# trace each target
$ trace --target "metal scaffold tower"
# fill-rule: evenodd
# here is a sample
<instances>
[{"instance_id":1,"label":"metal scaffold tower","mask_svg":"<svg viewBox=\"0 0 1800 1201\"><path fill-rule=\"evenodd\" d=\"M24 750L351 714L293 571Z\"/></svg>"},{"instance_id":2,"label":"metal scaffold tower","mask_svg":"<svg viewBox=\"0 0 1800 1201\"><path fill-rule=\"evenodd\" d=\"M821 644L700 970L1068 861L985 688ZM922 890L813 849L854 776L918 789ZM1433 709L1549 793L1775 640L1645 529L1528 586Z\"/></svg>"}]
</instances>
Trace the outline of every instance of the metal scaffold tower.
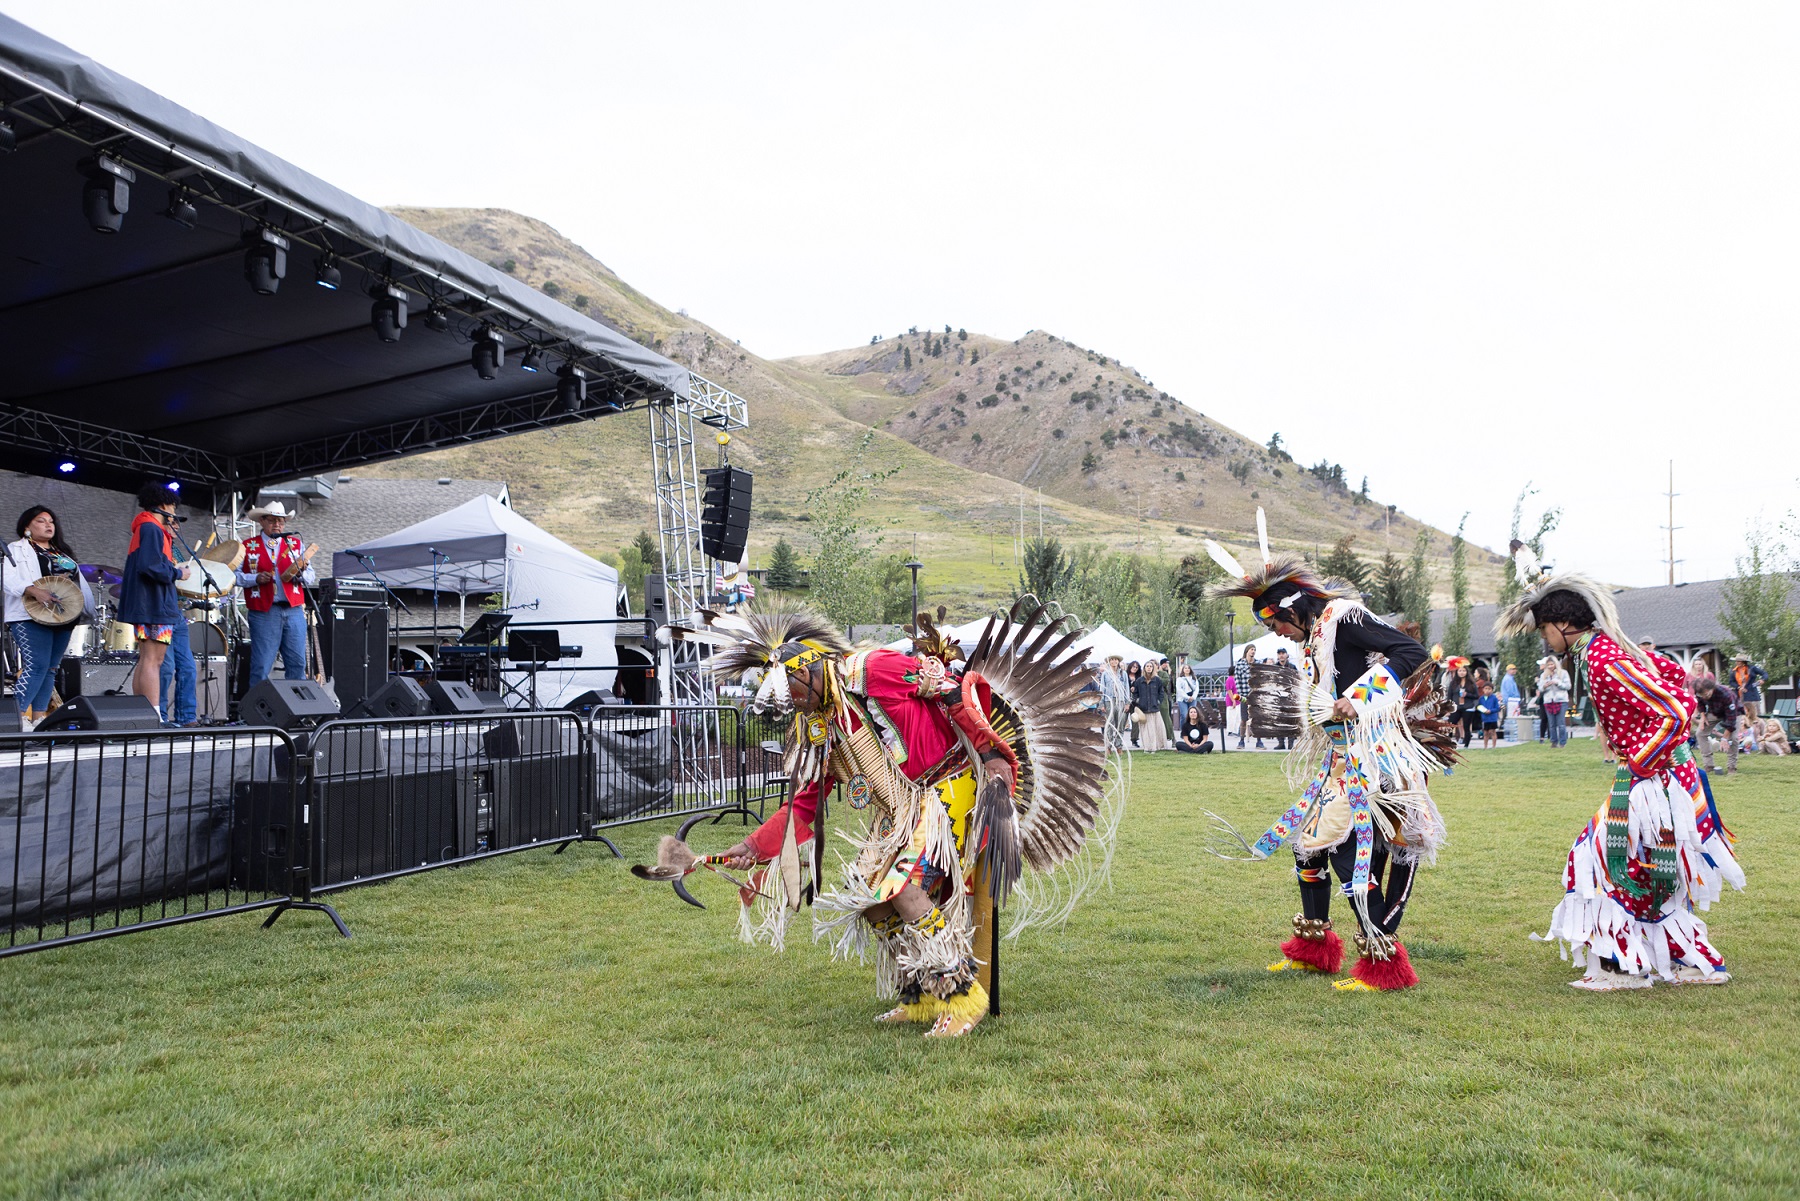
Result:
<instances>
[{"instance_id":1,"label":"metal scaffold tower","mask_svg":"<svg viewBox=\"0 0 1800 1201\"><path fill-rule=\"evenodd\" d=\"M725 452L716 435L747 429L747 402L740 396L690 372L690 395L649 406L650 435L656 491L658 533L670 622L691 625L698 623L698 611L711 597L712 566L701 549L702 481L699 464L701 439L722 464ZM723 753L716 719L679 725L673 730L677 788L710 794L722 785L724 773L715 769ZM715 681L703 668L699 648L691 642L671 645L671 665L663 690L664 704L684 706L712 706L717 704Z\"/></svg>"}]
</instances>

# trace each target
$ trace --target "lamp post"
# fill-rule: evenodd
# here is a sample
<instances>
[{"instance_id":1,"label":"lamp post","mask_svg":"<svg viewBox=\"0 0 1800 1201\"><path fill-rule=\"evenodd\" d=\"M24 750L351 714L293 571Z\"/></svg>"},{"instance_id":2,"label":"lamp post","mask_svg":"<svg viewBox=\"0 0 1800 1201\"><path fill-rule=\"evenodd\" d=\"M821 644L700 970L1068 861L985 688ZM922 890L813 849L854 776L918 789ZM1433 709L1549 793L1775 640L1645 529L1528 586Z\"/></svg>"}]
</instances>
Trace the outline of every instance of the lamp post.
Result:
<instances>
[{"instance_id":1,"label":"lamp post","mask_svg":"<svg viewBox=\"0 0 1800 1201\"><path fill-rule=\"evenodd\" d=\"M919 602L919 593L918 580L919 572L924 565L915 558L908 561L903 565L911 574L912 598L911 621L916 624Z\"/></svg>"}]
</instances>

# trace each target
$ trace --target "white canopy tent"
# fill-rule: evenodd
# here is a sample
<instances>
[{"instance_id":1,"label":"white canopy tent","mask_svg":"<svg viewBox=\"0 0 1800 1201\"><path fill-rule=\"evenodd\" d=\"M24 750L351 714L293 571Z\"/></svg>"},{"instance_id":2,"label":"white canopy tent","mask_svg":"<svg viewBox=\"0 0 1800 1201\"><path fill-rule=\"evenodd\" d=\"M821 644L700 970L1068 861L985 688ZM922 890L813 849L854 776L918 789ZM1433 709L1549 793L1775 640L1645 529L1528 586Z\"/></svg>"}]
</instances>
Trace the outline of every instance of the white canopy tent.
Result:
<instances>
[{"instance_id":1,"label":"white canopy tent","mask_svg":"<svg viewBox=\"0 0 1800 1201\"><path fill-rule=\"evenodd\" d=\"M1090 631L1083 643L1088 650L1087 665L1094 666L1100 665L1113 655L1118 655L1124 663L1141 662L1150 659L1161 659L1167 656L1136 643L1118 631L1109 623L1104 622Z\"/></svg>"},{"instance_id":2,"label":"white canopy tent","mask_svg":"<svg viewBox=\"0 0 1800 1201\"><path fill-rule=\"evenodd\" d=\"M389 587L429 590L458 595L499 593L513 621L557 629L562 643L583 646L581 657L562 661L538 673L536 694L541 705L553 708L590 689L608 690L613 684L613 672L593 669L617 666L613 625L554 625L558 622L615 618L619 577L615 570L547 533L489 495L481 495L447 512L333 555L333 575L342 578L381 578Z\"/></svg>"}]
</instances>

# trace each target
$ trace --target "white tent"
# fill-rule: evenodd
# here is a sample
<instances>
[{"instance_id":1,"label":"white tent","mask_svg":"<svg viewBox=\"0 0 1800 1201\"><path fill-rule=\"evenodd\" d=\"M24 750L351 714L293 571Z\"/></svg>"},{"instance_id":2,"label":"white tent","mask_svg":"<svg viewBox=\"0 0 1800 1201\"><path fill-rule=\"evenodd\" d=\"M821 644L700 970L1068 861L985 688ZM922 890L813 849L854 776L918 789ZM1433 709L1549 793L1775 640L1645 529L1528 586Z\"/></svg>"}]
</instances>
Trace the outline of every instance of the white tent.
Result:
<instances>
[{"instance_id":1,"label":"white tent","mask_svg":"<svg viewBox=\"0 0 1800 1201\"><path fill-rule=\"evenodd\" d=\"M1091 666L1102 664L1113 655L1118 655L1124 663L1138 662L1169 657L1134 642L1119 632L1109 623L1103 622L1088 633L1083 642L1088 651L1087 663Z\"/></svg>"},{"instance_id":2,"label":"white tent","mask_svg":"<svg viewBox=\"0 0 1800 1201\"><path fill-rule=\"evenodd\" d=\"M1248 643L1238 643L1221 649L1205 660L1193 666L1197 674L1223 675L1229 672L1231 663L1236 659L1241 659L1246 645L1255 646L1259 660L1272 660L1278 650L1286 649L1293 663L1298 664L1301 660L1301 645L1272 632L1268 632Z\"/></svg>"},{"instance_id":3,"label":"white tent","mask_svg":"<svg viewBox=\"0 0 1800 1201\"><path fill-rule=\"evenodd\" d=\"M537 675L537 696L544 707L559 705L589 689L609 690L614 677L612 671L571 669L613 668L617 662L612 625L554 625L558 622L616 617L618 572L546 532L490 496L482 495L442 514L333 555L333 574L339 578L379 576L389 587L433 590L455 594L502 593L504 609L516 622L557 629L562 643L583 646L580 658L564 660Z\"/></svg>"},{"instance_id":4,"label":"white tent","mask_svg":"<svg viewBox=\"0 0 1800 1201\"><path fill-rule=\"evenodd\" d=\"M940 627L940 632L956 641L966 653L974 648L989 620L988 616L983 616L959 626ZM884 645L884 649L897 650L911 653L912 643L910 638L903 638Z\"/></svg>"}]
</instances>

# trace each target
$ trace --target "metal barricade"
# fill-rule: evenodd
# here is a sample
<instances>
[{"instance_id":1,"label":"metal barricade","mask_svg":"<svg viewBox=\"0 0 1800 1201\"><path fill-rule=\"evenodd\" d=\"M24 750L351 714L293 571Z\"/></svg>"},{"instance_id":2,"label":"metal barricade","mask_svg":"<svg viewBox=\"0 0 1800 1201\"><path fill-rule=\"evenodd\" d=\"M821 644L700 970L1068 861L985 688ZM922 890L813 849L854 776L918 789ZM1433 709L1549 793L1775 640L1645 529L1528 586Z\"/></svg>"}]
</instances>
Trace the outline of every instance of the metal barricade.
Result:
<instances>
[{"instance_id":1,"label":"metal barricade","mask_svg":"<svg viewBox=\"0 0 1800 1201\"><path fill-rule=\"evenodd\" d=\"M767 800L784 792L778 747L773 754L756 737L753 721L731 706L608 706L595 709L589 717L589 741L594 758L594 790L587 836L619 851L601 829L677 817L761 817ZM683 834L695 822L691 820L682 826Z\"/></svg>"},{"instance_id":2,"label":"metal barricade","mask_svg":"<svg viewBox=\"0 0 1800 1201\"><path fill-rule=\"evenodd\" d=\"M308 842L311 892L317 894L534 847L556 844L558 851L583 838L591 772L589 745L579 715L565 711L523 711L515 713L326 722L309 739L310 767Z\"/></svg>"},{"instance_id":3,"label":"metal barricade","mask_svg":"<svg viewBox=\"0 0 1800 1201\"><path fill-rule=\"evenodd\" d=\"M0 737L0 956L258 909L292 907L300 817L294 778L283 769L296 749L289 735L277 729L237 727L212 730L61 732Z\"/></svg>"}]
</instances>

